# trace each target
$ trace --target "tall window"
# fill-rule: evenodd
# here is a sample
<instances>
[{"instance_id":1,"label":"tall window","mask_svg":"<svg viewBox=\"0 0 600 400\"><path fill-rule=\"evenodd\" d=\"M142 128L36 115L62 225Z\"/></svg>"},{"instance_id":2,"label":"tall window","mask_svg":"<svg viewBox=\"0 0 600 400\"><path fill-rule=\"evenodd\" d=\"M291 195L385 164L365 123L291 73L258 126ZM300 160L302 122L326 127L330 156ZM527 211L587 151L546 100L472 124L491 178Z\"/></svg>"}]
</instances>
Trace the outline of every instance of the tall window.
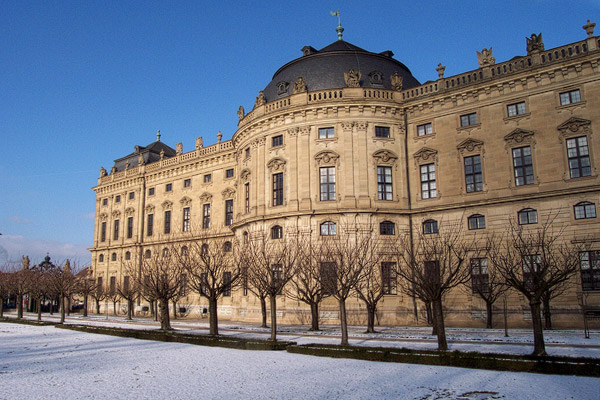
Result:
<instances>
[{"instance_id":1,"label":"tall window","mask_svg":"<svg viewBox=\"0 0 600 400\"><path fill-rule=\"evenodd\" d=\"M328 296L333 294L337 292L337 267L335 262L320 262L320 277L323 295Z\"/></svg>"},{"instance_id":2,"label":"tall window","mask_svg":"<svg viewBox=\"0 0 600 400\"><path fill-rule=\"evenodd\" d=\"M223 245L223 251L226 252L231 252L232 250L232 242L230 241L225 241Z\"/></svg>"},{"instance_id":3,"label":"tall window","mask_svg":"<svg viewBox=\"0 0 600 400\"><path fill-rule=\"evenodd\" d=\"M130 192L128 195L129 200L133 200L135 198L135 194L134 192Z\"/></svg>"},{"instance_id":4,"label":"tall window","mask_svg":"<svg viewBox=\"0 0 600 400\"><path fill-rule=\"evenodd\" d=\"M378 200L393 200L392 183L392 168L388 167L378 166L377 168Z\"/></svg>"},{"instance_id":5,"label":"tall window","mask_svg":"<svg viewBox=\"0 0 600 400\"><path fill-rule=\"evenodd\" d=\"M523 281L526 287L530 291L534 289L536 282L536 275L540 272L541 264L541 258L540 254L535 254L531 255L524 255L522 260L523 274Z\"/></svg>"},{"instance_id":6,"label":"tall window","mask_svg":"<svg viewBox=\"0 0 600 400\"><path fill-rule=\"evenodd\" d=\"M242 295L247 297L248 293L248 287L249 289L248 280L248 267L244 266L241 268L242 288Z\"/></svg>"},{"instance_id":7,"label":"tall window","mask_svg":"<svg viewBox=\"0 0 600 400\"><path fill-rule=\"evenodd\" d=\"M225 225L228 226L232 224L233 222L233 199L229 199L225 201Z\"/></svg>"},{"instance_id":8,"label":"tall window","mask_svg":"<svg viewBox=\"0 0 600 400\"><path fill-rule=\"evenodd\" d=\"M117 261L117 255L114 251L111 255L111 261Z\"/></svg>"},{"instance_id":9,"label":"tall window","mask_svg":"<svg viewBox=\"0 0 600 400\"><path fill-rule=\"evenodd\" d=\"M107 224L106 222L102 222L101 227L100 241L103 242L106 240L106 236Z\"/></svg>"},{"instance_id":10,"label":"tall window","mask_svg":"<svg viewBox=\"0 0 600 400\"><path fill-rule=\"evenodd\" d=\"M250 209L250 183L248 182L244 184L245 192L245 213L249 213Z\"/></svg>"},{"instance_id":11,"label":"tall window","mask_svg":"<svg viewBox=\"0 0 600 400\"><path fill-rule=\"evenodd\" d=\"M190 211L190 207L185 207L183 210L183 224L182 228L183 232L189 232L190 230L190 218L191 220Z\"/></svg>"},{"instance_id":12,"label":"tall window","mask_svg":"<svg viewBox=\"0 0 600 400\"><path fill-rule=\"evenodd\" d=\"M584 291L595 290L600 290L600 251L597 250L593 251L579 252L582 288Z\"/></svg>"},{"instance_id":13,"label":"tall window","mask_svg":"<svg viewBox=\"0 0 600 400\"><path fill-rule=\"evenodd\" d=\"M330 221L326 221L328 222L323 222L320 226L320 235L323 236L335 236L337 232L337 227L335 223Z\"/></svg>"},{"instance_id":14,"label":"tall window","mask_svg":"<svg viewBox=\"0 0 600 400\"><path fill-rule=\"evenodd\" d=\"M480 155L476 155L472 156L466 157L464 159L466 190L467 193L478 192L483 190L482 172L481 165L481 159Z\"/></svg>"},{"instance_id":15,"label":"tall window","mask_svg":"<svg viewBox=\"0 0 600 400\"><path fill-rule=\"evenodd\" d=\"M580 202L574 206L574 213L575 219L583 219L596 218L596 211L595 204L590 202Z\"/></svg>"},{"instance_id":16,"label":"tall window","mask_svg":"<svg viewBox=\"0 0 600 400\"><path fill-rule=\"evenodd\" d=\"M116 196L115 197L115 203L119 203L121 201L121 197L122 196L118 195Z\"/></svg>"},{"instance_id":17,"label":"tall window","mask_svg":"<svg viewBox=\"0 0 600 400\"><path fill-rule=\"evenodd\" d=\"M528 146L512 149L513 162L515 181L516 186L527 185L534 183L533 167L532 162L531 148L532 147Z\"/></svg>"},{"instance_id":18,"label":"tall window","mask_svg":"<svg viewBox=\"0 0 600 400\"><path fill-rule=\"evenodd\" d=\"M567 147L568 159L570 174L570 178L577 178L591 175L591 166L587 138L586 136L583 136L574 138L567 139L566 143Z\"/></svg>"},{"instance_id":19,"label":"tall window","mask_svg":"<svg viewBox=\"0 0 600 400\"><path fill-rule=\"evenodd\" d=\"M381 138L389 138L390 136L390 129L389 127L377 126L375 128L375 136Z\"/></svg>"},{"instance_id":20,"label":"tall window","mask_svg":"<svg viewBox=\"0 0 600 400\"><path fill-rule=\"evenodd\" d=\"M105 255L101 254L99 256L99 262L104 262L104 256Z\"/></svg>"},{"instance_id":21,"label":"tall window","mask_svg":"<svg viewBox=\"0 0 600 400\"><path fill-rule=\"evenodd\" d=\"M393 222L389 221L384 221L380 223L380 235L395 235L395 225Z\"/></svg>"},{"instance_id":22,"label":"tall window","mask_svg":"<svg viewBox=\"0 0 600 400\"><path fill-rule=\"evenodd\" d=\"M537 224L538 221L537 216L537 211L533 209L529 208L525 208L527 209L523 209L518 212L518 217L519 223L520 225L533 224Z\"/></svg>"},{"instance_id":23,"label":"tall window","mask_svg":"<svg viewBox=\"0 0 600 400\"><path fill-rule=\"evenodd\" d=\"M435 167L434 162L430 164L422 165L420 167L421 194L422 199L436 198L437 194L436 178L435 171Z\"/></svg>"},{"instance_id":24,"label":"tall window","mask_svg":"<svg viewBox=\"0 0 600 400\"><path fill-rule=\"evenodd\" d=\"M329 139L334 138L334 128L332 127L326 127L324 128L319 128L318 132L319 138L320 139Z\"/></svg>"},{"instance_id":25,"label":"tall window","mask_svg":"<svg viewBox=\"0 0 600 400\"><path fill-rule=\"evenodd\" d=\"M188 284L187 274L183 273L185 274L181 274L180 279L180 296L184 297L187 296L187 292Z\"/></svg>"},{"instance_id":26,"label":"tall window","mask_svg":"<svg viewBox=\"0 0 600 400\"><path fill-rule=\"evenodd\" d=\"M468 217L468 222L469 230L472 230L483 229L486 227L485 222L485 216L484 216L480 214L475 214Z\"/></svg>"},{"instance_id":27,"label":"tall window","mask_svg":"<svg viewBox=\"0 0 600 400\"><path fill-rule=\"evenodd\" d=\"M567 105L580 102L581 100L580 89L575 89L577 90L573 90L566 92L560 93L559 98L560 96L560 104L563 105Z\"/></svg>"},{"instance_id":28,"label":"tall window","mask_svg":"<svg viewBox=\"0 0 600 400\"><path fill-rule=\"evenodd\" d=\"M281 226L277 225L276 225L271 228L271 238L274 239L281 239L283 236L283 230Z\"/></svg>"},{"instance_id":29,"label":"tall window","mask_svg":"<svg viewBox=\"0 0 600 400\"><path fill-rule=\"evenodd\" d=\"M128 217L127 222L127 238L132 238L133 234L133 217Z\"/></svg>"},{"instance_id":30,"label":"tall window","mask_svg":"<svg viewBox=\"0 0 600 400\"><path fill-rule=\"evenodd\" d=\"M124 291L127 292L129 291L130 285L130 276L124 276L123 279L123 283Z\"/></svg>"},{"instance_id":31,"label":"tall window","mask_svg":"<svg viewBox=\"0 0 600 400\"><path fill-rule=\"evenodd\" d=\"M283 173L277 173L272 175L273 193L273 206L283 205Z\"/></svg>"},{"instance_id":32,"label":"tall window","mask_svg":"<svg viewBox=\"0 0 600 400\"><path fill-rule=\"evenodd\" d=\"M525 102L517 102L519 103L509 104L507 107L507 112L509 117L517 116L518 115L525 114L526 112L526 106Z\"/></svg>"},{"instance_id":33,"label":"tall window","mask_svg":"<svg viewBox=\"0 0 600 400\"><path fill-rule=\"evenodd\" d=\"M114 220L113 228L113 240L118 240L119 236L119 220L117 219L118 220Z\"/></svg>"},{"instance_id":34,"label":"tall window","mask_svg":"<svg viewBox=\"0 0 600 400\"><path fill-rule=\"evenodd\" d=\"M98 277L97 281L98 291L99 292L101 293L102 292L104 288L103 287L103 279L102 277Z\"/></svg>"},{"instance_id":35,"label":"tall window","mask_svg":"<svg viewBox=\"0 0 600 400\"><path fill-rule=\"evenodd\" d=\"M109 295L114 295L116 290L116 278L117 277L113 276L111 277L110 278Z\"/></svg>"},{"instance_id":36,"label":"tall window","mask_svg":"<svg viewBox=\"0 0 600 400\"><path fill-rule=\"evenodd\" d=\"M382 262L381 265L382 289L383 294L388 295L393 295L397 294L396 283L397 276L396 271L396 263L392 262Z\"/></svg>"},{"instance_id":37,"label":"tall window","mask_svg":"<svg viewBox=\"0 0 600 400\"><path fill-rule=\"evenodd\" d=\"M203 207L203 216L202 225L203 229L207 229L210 228L210 219L211 205L209 204L204 204Z\"/></svg>"},{"instance_id":38,"label":"tall window","mask_svg":"<svg viewBox=\"0 0 600 400\"><path fill-rule=\"evenodd\" d=\"M105 197L102 201L102 206L107 206L108 204L108 199L106 198Z\"/></svg>"},{"instance_id":39,"label":"tall window","mask_svg":"<svg viewBox=\"0 0 600 400\"><path fill-rule=\"evenodd\" d=\"M335 200L336 198L335 190L336 186L335 177L335 167L320 167L320 201L328 201Z\"/></svg>"},{"instance_id":40,"label":"tall window","mask_svg":"<svg viewBox=\"0 0 600 400\"><path fill-rule=\"evenodd\" d=\"M223 296L227 297L231 296L231 281L232 277L231 272L227 271L226 271L224 272L223 273L223 283L224 287Z\"/></svg>"},{"instance_id":41,"label":"tall window","mask_svg":"<svg viewBox=\"0 0 600 400\"><path fill-rule=\"evenodd\" d=\"M417 135L419 136L423 136L428 135L433 133L432 128L432 123L425 123L427 124L422 124L417 126Z\"/></svg>"},{"instance_id":42,"label":"tall window","mask_svg":"<svg viewBox=\"0 0 600 400\"><path fill-rule=\"evenodd\" d=\"M471 113L469 114L461 115L460 119L461 125L461 127L464 127L477 124L478 123L477 114L478 113Z\"/></svg>"},{"instance_id":43,"label":"tall window","mask_svg":"<svg viewBox=\"0 0 600 400\"><path fill-rule=\"evenodd\" d=\"M153 234L153 214L148 214L147 219L147 236L152 236Z\"/></svg>"},{"instance_id":44,"label":"tall window","mask_svg":"<svg viewBox=\"0 0 600 400\"><path fill-rule=\"evenodd\" d=\"M433 260L429 261L424 261L424 273L427 281L439 286L441 280L440 273L440 266L438 260Z\"/></svg>"},{"instance_id":45,"label":"tall window","mask_svg":"<svg viewBox=\"0 0 600 400\"><path fill-rule=\"evenodd\" d=\"M471 258L471 268L472 290L473 293L485 293L489 292L489 281L488 262L488 258Z\"/></svg>"},{"instance_id":46,"label":"tall window","mask_svg":"<svg viewBox=\"0 0 600 400\"><path fill-rule=\"evenodd\" d=\"M155 188L149 188L148 191L148 196L153 196L155 193Z\"/></svg>"},{"instance_id":47,"label":"tall window","mask_svg":"<svg viewBox=\"0 0 600 400\"><path fill-rule=\"evenodd\" d=\"M274 264L271 266L272 278L272 283L275 289L277 289L277 295L281 295L282 293L283 285L282 287L283 275L283 269L281 264Z\"/></svg>"},{"instance_id":48,"label":"tall window","mask_svg":"<svg viewBox=\"0 0 600 400\"><path fill-rule=\"evenodd\" d=\"M184 188L188 188L191 187L191 179L189 178L184 180Z\"/></svg>"},{"instance_id":49,"label":"tall window","mask_svg":"<svg viewBox=\"0 0 600 400\"><path fill-rule=\"evenodd\" d=\"M172 183L169 183L165 185L165 191L167 192L171 192L172 190Z\"/></svg>"},{"instance_id":50,"label":"tall window","mask_svg":"<svg viewBox=\"0 0 600 400\"><path fill-rule=\"evenodd\" d=\"M436 220L430 219L423 222L423 233L426 234L431 234L438 233L438 224Z\"/></svg>"},{"instance_id":51,"label":"tall window","mask_svg":"<svg viewBox=\"0 0 600 400\"><path fill-rule=\"evenodd\" d=\"M130 260L131 258L131 253L130 251L126 251L125 254L124 258L126 259L124 260Z\"/></svg>"},{"instance_id":52,"label":"tall window","mask_svg":"<svg viewBox=\"0 0 600 400\"><path fill-rule=\"evenodd\" d=\"M145 257L147 259L151 258L151 256L152 254L150 249L147 249L145 252L144 258Z\"/></svg>"},{"instance_id":53,"label":"tall window","mask_svg":"<svg viewBox=\"0 0 600 400\"><path fill-rule=\"evenodd\" d=\"M164 214L164 234L169 234L171 229L171 212L170 210L166 210Z\"/></svg>"}]
</instances>

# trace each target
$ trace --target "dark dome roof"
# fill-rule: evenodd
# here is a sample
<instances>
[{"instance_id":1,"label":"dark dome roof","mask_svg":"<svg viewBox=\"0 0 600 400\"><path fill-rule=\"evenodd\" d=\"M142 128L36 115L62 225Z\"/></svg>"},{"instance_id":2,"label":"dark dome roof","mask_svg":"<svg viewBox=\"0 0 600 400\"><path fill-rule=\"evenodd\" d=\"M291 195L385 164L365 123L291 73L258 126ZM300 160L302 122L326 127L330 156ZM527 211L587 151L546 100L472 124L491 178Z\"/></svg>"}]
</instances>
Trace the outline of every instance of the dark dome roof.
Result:
<instances>
[{"instance_id":1,"label":"dark dome roof","mask_svg":"<svg viewBox=\"0 0 600 400\"><path fill-rule=\"evenodd\" d=\"M304 79L308 91L345 88L344 73L352 69L361 73L361 88L392 89L390 80L390 76L396 72L403 77L403 88L410 88L420 85L405 65L394 59L391 50L380 53L373 53L341 40L339 40L319 50L307 46L302 49L304 55L282 66L274 75L272 80L263 91L267 102L292 95L294 83L300 76Z\"/></svg>"}]
</instances>

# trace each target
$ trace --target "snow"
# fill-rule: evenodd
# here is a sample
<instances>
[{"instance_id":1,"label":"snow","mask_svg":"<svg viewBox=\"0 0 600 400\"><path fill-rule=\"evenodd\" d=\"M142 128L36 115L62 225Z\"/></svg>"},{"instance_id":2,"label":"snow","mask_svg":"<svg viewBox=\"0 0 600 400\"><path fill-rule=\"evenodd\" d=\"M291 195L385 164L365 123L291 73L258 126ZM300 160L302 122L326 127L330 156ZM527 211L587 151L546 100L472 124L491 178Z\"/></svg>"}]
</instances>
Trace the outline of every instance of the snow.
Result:
<instances>
[{"instance_id":1,"label":"snow","mask_svg":"<svg viewBox=\"0 0 600 400\"><path fill-rule=\"evenodd\" d=\"M521 399L598 399L600 380L595 378L504 372L326 358L271 351L249 351L139 340L78 332L51 327L1 323L0 328L0 399L44 399L56 397L67 399L100 398L125 399L193 399L197 398L216 399L333 399L344 398L355 399L396 398L421 400L448 399L464 400ZM126 325L141 329L150 327L147 321L128 323L119 320L100 321L91 319L96 324ZM231 326L222 326L233 334L256 335ZM199 324L182 321L180 327ZM324 337L335 342L336 338Z\"/></svg>"}]
</instances>

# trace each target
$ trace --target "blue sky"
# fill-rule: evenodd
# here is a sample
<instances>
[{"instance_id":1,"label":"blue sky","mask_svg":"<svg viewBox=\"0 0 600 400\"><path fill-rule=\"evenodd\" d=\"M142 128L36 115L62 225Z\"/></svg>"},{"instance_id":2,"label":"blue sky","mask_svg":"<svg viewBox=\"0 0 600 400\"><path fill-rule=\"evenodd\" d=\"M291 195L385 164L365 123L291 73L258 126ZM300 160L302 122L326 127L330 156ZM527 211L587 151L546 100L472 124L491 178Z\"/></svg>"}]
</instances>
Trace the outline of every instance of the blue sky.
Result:
<instances>
[{"instance_id":1,"label":"blue sky","mask_svg":"<svg viewBox=\"0 0 600 400\"><path fill-rule=\"evenodd\" d=\"M600 24L600 1L417 1L304 1L300 2L200 1L4 1L0 2L0 140L2 147L0 167L0 264L28 254L35 263L48 252L54 259L75 258L84 263L89 261L88 249L93 241L94 187L101 165L110 170L114 160L133 151L133 145L148 145L159 128L164 142L172 146L183 141L184 151L192 150L196 136L203 136L205 145L214 143L219 129L227 140L235 133L239 104L250 110L259 91L265 87L280 66L301 55L300 49L307 44L319 49L335 41L337 21L328 11L340 9L345 40L375 53L391 49L421 83L438 78L435 68L440 61L447 66L446 77L477 68L476 50L492 47L497 63L525 53L525 36L542 32L546 49L584 39L586 35L581 27L589 19Z\"/></svg>"}]
</instances>

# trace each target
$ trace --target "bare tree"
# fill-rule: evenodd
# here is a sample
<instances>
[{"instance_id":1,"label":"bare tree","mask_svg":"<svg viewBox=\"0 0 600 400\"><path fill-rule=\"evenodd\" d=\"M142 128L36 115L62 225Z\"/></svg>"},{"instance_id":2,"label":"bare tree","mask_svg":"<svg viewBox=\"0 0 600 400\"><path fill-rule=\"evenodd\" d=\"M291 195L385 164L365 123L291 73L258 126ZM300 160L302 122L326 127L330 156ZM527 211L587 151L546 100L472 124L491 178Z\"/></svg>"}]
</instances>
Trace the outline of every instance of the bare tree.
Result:
<instances>
[{"instance_id":1,"label":"bare tree","mask_svg":"<svg viewBox=\"0 0 600 400\"><path fill-rule=\"evenodd\" d=\"M199 294L207 299L209 303L209 323L210 335L218 335L218 300L223 296L231 296L232 289L240 283L241 272L237 260L237 249L230 238L226 237L203 235L200 239L185 241L178 253L180 262L184 269L189 286ZM176 295L182 296L181 289ZM183 289L182 282L179 286Z\"/></svg>"},{"instance_id":2,"label":"bare tree","mask_svg":"<svg viewBox=\"0 0 600 400\"><path fill-rule=\"evenodd\" d=\"M83 316L86 317L88 316L88 301L89 297L94 295L98 288L97 283L93 277L91 267L85 268L76 275L76 293L80 294L83 298L84 302L83 309Z\"/></svg>"},{"instance_id":3,"label":"bare tree","mask_svg":"<svg viewBox=\"0 0 600 400\"><path fill-rule=\"evenodd\" d=\"M534 226L517 224L514 220L510 219L508 232L489 239L489 255L494 265L503 276L509 286L523 294L528 301L531 313L532 325L534 337L534 346L533 355L546 355L541 316L540 312L542 300L545 293L552 292L566 283L577 271L579 264L579 252L584 249L583 244L570 242L565 234L567 225L555 223L556 215L551 215L543 222Z\"/></svg>"},{"instance_id":4,"label":"bare tree","mask_svg":"<svg viewBox=\"0 0 600 400\"><path fill-rule=\"evenodd\" d=\"M117 309L117 302L119 302L121 298L121 297L117 289L117 277L115 276L111 276L107 290L106 297L108 300L112 302L113 306L113 315L117 315L118 314Z\"/></svg>"},{"instance_id":5,"label":"bare tree","mask_svg":"<svg viewBox=\"0 0 600 400\"><path fill-rule=\"evenodd\" d=\"M9 270L8 266L4 265L5 266L0 267L0 318L3 318L4 308L4 303L9 297L11 293L10 288L10 283L9 278L10 280Z\"/></svg>"},{"instance_id":6,"label":"bare tree","mask_svg":"<svg viewBox=\"0 0 600 400\"><path fill-rule=\"evenodd\" d=\"M58 294L60 305L61 314L60 321L61 325L65 321L66 307L67 307L66 302L67 298L72 294L75 287L75 278L71 271L70 261L66 260L62 265L58 265L47 274L48 284L51 290Z\"/></svg>"},{"instance_id":7,"label":"bare tree","mask_svg":"<svg viewBox=\"0 0 600 400\"><path fill-rule=\"evenodd\" d=\"M282 295L286 285L292 278L296 271L299 252L298 235L296 234L280 238L274 238L263 232L255 232L242 250L242 264L248 268L248 279L257 292L265 293L269 296L271 320L271 333L270 340L276 341L277 323L277 296Z\"/></svg>"},{"instance_id":8,"label":"bare tree","mask_svg":"<svg viewBox=\"0 0 600 400\"><path fill-rule=\"evenodd\" d=\"M465 284L470 278L470 271L465 261L467 258L471 248L477 248L476 239L472 238L466 240L462 234L462 224L458 223L447 222L440 224L439 230L436 222L434 229L420 230L415 234L413 247L409 244L409 235L399 238L395 247L394 253L398 261L398 273L403 290L409 291L414 289L416 296L426 302L430 302L432 309L433 328L438 340L438 350L446 351L448 347L445 331L443 308L443 300L446 294L455 287Z\"/></svg>"},{"instance_id":9,"label":"bare tree","mask_svg":"<svg viewBox=\"0 0 600 400\"><path fill-rule=\"evenodd\" d=\"M10 268L8 283L11 293L16 297L17 307L17 319L23 319L23 299L25 295L29 293L31 286L31 279L30 262L29 257L23 256L23 261L21 267L15 266Z\"/></svg>"},{"instance_id":10,"label":"bare tree","mask_svg":"<svg viewBox=\"0 0 600 400\"><path fill-rule=\"evenodd\" d=\"M94 287L90 293L95 302L95 310L96 314L100 314L100 303L107 298L107 292L104 287L104 283L102 277L98 277L96 283L95 281Z\"/></svg>"},{"instance_id":11,"label":"bare tree","mask_svg":"<svg viewBox=\"0 0 600 400\"><path fill-rule=\"evenodd\" d=\"M116 291L119 297L123 299L127 302L127 320L132 320L134 303L139 294L139 289L134 279L133 279L128 275L124 275L122 281L117 284Z\"/></svg>"}]
</instances>

